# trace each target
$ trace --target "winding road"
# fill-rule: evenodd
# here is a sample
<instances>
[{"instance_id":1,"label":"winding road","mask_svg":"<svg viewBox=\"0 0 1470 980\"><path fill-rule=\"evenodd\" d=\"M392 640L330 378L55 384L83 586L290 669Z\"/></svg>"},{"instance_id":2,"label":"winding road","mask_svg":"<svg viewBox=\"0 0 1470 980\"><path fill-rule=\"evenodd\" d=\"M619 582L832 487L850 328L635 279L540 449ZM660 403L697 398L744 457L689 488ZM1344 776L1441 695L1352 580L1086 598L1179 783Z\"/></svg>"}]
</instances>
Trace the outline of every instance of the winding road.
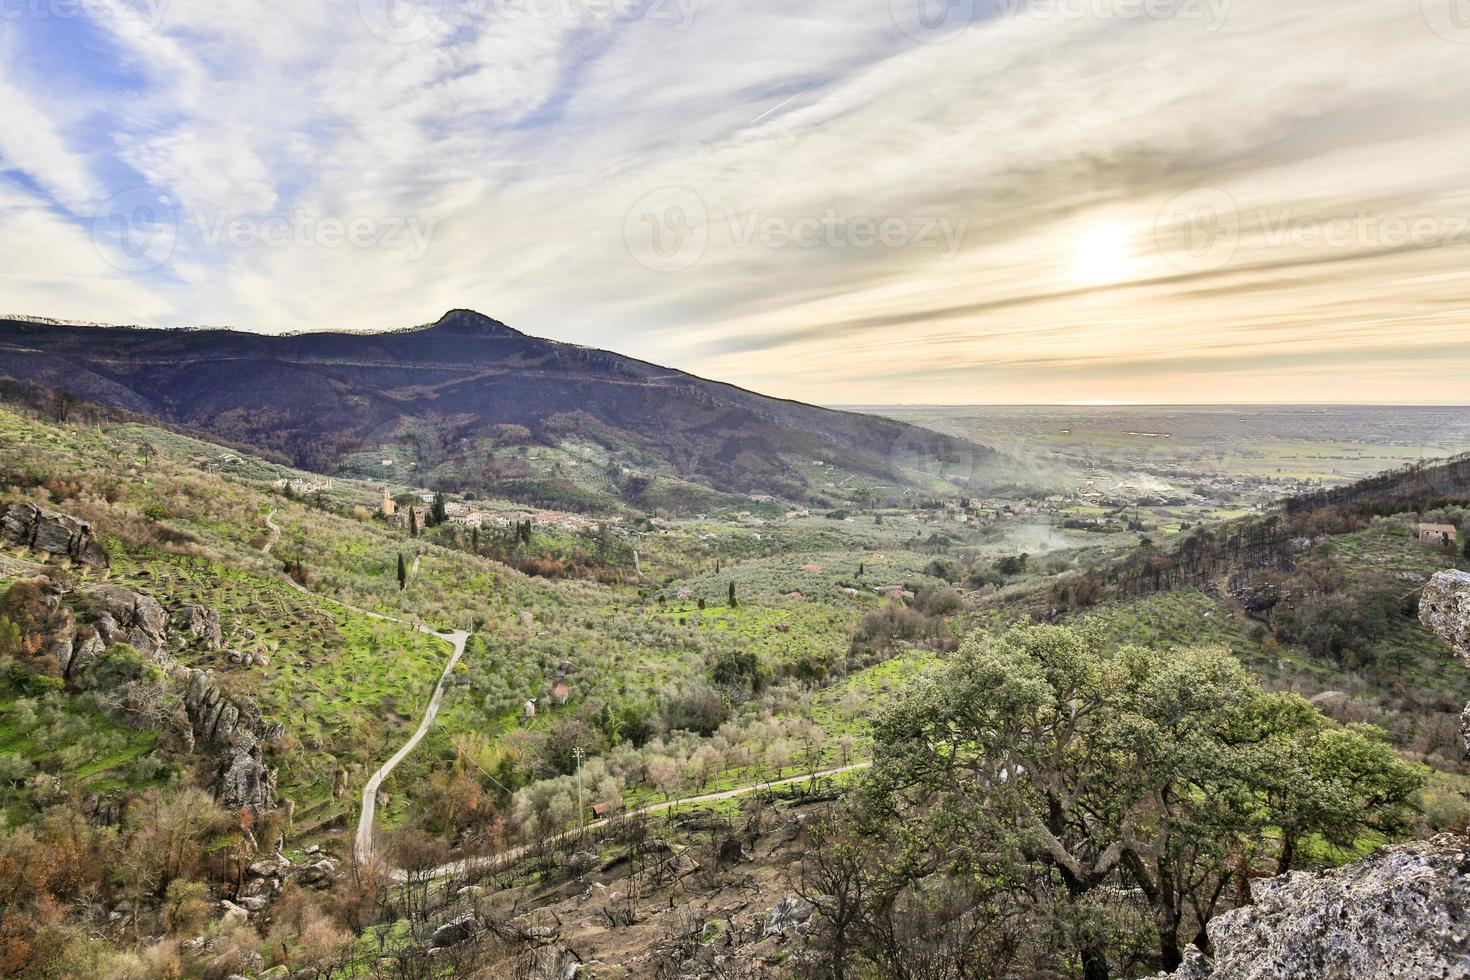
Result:
<instances>
[{"instance_id":1,"label":"winding road","mask_svg":"<svg viewBox=\"0 0 1470 980\"><path fill-rule=\"evenodd\" d=\"M618 820L661 813L678 807L720 801L787 786L795 785L871 768L872 762L867 761L850 765L782 779L754 783L728 790L675 799L642 807L618 815ZM523 845L495 854L453 862L414 875L415 880L432 879L462 875L477 869L516 862L535 850L537 845ZM602 818L575 829L566 831L541 842L541 846L559 843L607 826L615 818ZM391 868L388 873L395 882L409 881L410 875L401 869Z\"/></svg>"},{"instance_id":2,"label":"winding road","mask_svg":"<svg viewBox=\"0 0 1470 980\"><path fill-rule=\"evenodd\" d=\"M331 597L312 592L287 575L285 582L298 591L329 602L354 613L382 621L391 622L417 630L451 645L452 654L440 676L418 727L405 744L368 779L362 795L362 805L354 845L355 858L362 864L371 859L373 848L373 829L378 791L382 783L422 740L437 717L448 681L464 653L470 633L462 630L439 631L419 623L411 622L360 608ZM267 555L282 532L273 519L276 511L272 510L265 518L265 524L272 533L271 539L262 550ZM420 562L416 556L414 563L415 575Z\"/></svg>"},{"instance_id":3,"label":"winding road","mask_svg":"<svg viewBox=\"0 0 1470 980\"><path fill-rule=\"evenodd\" d=\"M373 832L378 791L382 783L417 746L430 729L438 714L446 687L465 650L470 633L462 630L438 631L427 626L359 608L331 597L312 592L288 576L284 580L297 591L335 604L356 614L413 628L452 645L452 654L436 685L419 726L407 741L368 780L362 793L362 805L354 843L354 855L360 864L371 860L374 845ZM868 769L873 763L866 761L850 765L782 779L758 782L727 790L670 800L638 808L618 816L623 819L666 812L677 807L722 801L754 793L813 781ZM461 875L474 869L518 861L534 850L534 845L524 845L492 855L452 862L418 874L417 878L440 878ZM612 818L604 818L552 837L542 844L559 843L608 825ZM274 510L264 519L273 536L262 552L268 553L282 531L273 521ZM396 881L406 881L411 876L401 868L389 868L389 877Z\"/></svg>"}]
</instances>

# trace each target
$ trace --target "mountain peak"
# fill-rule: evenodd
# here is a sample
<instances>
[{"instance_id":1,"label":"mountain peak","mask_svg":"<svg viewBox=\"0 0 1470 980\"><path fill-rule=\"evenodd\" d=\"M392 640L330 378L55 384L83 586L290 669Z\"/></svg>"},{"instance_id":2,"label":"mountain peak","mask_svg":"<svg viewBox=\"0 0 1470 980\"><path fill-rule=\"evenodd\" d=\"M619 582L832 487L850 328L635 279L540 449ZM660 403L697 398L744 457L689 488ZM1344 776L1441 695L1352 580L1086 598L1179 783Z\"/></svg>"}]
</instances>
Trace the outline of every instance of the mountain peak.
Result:
<instances>
[{"instance_id":1,"label":"mountain peak","mask_svg":"<svg viewBox=\"0 0 1470 980\"><path fill-rule=\"evenodd\" d=\"M494 319L478 312L466 309L456 309L448 312L427 329L438 333L456 336L475 337L522 337L526 335Z\"/></svg>"}]
</instances>

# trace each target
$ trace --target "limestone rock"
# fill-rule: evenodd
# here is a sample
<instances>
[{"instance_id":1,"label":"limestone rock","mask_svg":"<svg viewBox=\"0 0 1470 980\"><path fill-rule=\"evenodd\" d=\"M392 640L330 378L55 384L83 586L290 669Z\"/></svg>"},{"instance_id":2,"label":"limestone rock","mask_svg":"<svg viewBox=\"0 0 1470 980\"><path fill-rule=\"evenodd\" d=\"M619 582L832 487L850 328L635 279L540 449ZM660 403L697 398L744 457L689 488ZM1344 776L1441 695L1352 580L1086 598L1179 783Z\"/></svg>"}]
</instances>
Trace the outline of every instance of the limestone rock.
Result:
<instances>
[{"instance_id":1,"label":"limestone rock","mask_svg":"<svg viewBox=\"0 0 1470 980\"><path fill-rule=\"evenodd\" d=\"M765 921L762 934L764 938L778 935L787 938L794 936L811 917L816 909L812 904L798 897L788 897L781 900L768 914Z\"/></svg>"},{"instance_id":2,"label":"limestone rock","mask_svg":"<svg viewBox=\"0 0 1470 980\"><path fill-rule=\"evenodd\" d=\"M212 671L190 669L183 701L184 709L197 749L211 753L216 761L215 797L223 806L233 809L248 809L257 813L275 806L276 772L265 765L261 749L262 735L277 734L278 726L268 726L263 722L257 705L250 699L228 699L216 688Z\"/></svg>"},{"instance_id":3,"label":"limestone rock","mask_svg":"<svg viewBox=\"0 0 1470 980\"><path fill-rule=\"evenodd\" d=\"M1459 571L1445 571L1435 575L1426 588L1420 604L1420 620L1432 630L1470 667L1470 573ZM1466 753L1470 756L1470 704L1461 717L1460 730Z\"/></svg>"},{"instance_id":4,"label":"limestone rock","mask_svg":"<svg viewBox=\"0 0 1470 980\"><path fill-rule=\"evenodd\" d=\"M480 930L480 926L473 913L465 913L437 927L431 937L429 945L433 949L441 949L457 945L467 941L477 935Z\"/></svg>"},{"instance_id":5,"label":"limestone rock","mask_svg":"<svg viewBox=\"0 0 1470 980\"><path fill-rule=\"evenodd\" d=\"M1172 980L1374 980L1470 977L1470 840L1446 834L1435 839L1386 848L1366 859L1323 874L1294 873L1252 885L1254 904L1220 915L1208 925L1208 933L1215 953L1210 959L1193 950Z\"/></svg>"},{"instance_id":6,"label":"limestone rock","mask_svg":"<svg viewBox=\"0 0 1470 980\"><path fill-rule=\"evenodd\" d=\"M218 612L200 604L188 604L175 613L175 622L182 634L197 641L202 641L209 651L219 651L223 645L223 636Z\"/></svg>"},{"instance_id":7,"label":"limestone rock","mask_svg":"<svg viewBox=\"0 0 1470 980\"><path fill-rule=\"evenodd\" d=\"M228 900L222 900L219 905L223 913L222 922L225 927L229 927L237 925L242 925L248 921L248 913L246 909Z\"/></svg>"},{"instance_id":8,"label":"limestone rock","mask_svg":"<svg viewBox=\"0 0 1470 980\"><path fill-rule=\"evenodd\" d=\"M97 540L90 524L68 515L42 509L30 503L16 503L0 508L0 538L12 545L27 547L58 557L65 557L78 564L94 567L106 567L110 564L107 553Z\"/></svg>"},{"instance_id":9,"label":"limestone rock","mask_svg":"<svg viewBox=\"0 0 1470 980\"><path fill-rule=\"evenodd\" d=\"M164 652L168 631L168 618L162 606L152 597L117 586L102 586L90 591L103 607L94 620L94 627L109 645L116 642L127 642L141 652L157 661Z\"/></svg>"},{"instance_id":10,"label":"limestone rock","mask_svg":"<svg viewBox=\"0 0 1470 980\"><path fill-rule=\"evenodd\" d=\"M1433 631L1459 656L1470 666L1470 573L1459 571L1445 571L1435 575L1426 588L1420 604L1420 620Z\"/></svg>"},{"instance_id":11,"label":"limestone rock","mask_svg":"<svg viewBox=\"0 0 1470 980\"><path fill-rule=\"evenodd\" d=\"M105 650L104 640L94 627L84 627L76 632L73 642L70 659L62 662L65 676L69 679L75 679L83 675L101 656Z\"/></svg>"}]
</instances>

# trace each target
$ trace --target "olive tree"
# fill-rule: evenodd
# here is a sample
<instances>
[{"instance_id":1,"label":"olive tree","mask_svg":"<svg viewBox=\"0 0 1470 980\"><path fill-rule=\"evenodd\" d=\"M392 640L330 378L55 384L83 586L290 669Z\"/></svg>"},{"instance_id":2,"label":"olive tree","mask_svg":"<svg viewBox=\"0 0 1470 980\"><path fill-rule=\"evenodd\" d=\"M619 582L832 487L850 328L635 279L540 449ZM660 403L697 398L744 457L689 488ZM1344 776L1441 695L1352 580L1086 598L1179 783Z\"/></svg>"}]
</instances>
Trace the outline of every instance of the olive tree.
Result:
<instances>
[{"instance_id":1,"label":"olive tree","mask_svg":"<svg viewBox=\"0 0 1470 980\"><path fill-rule=\"evenodd\" d=\"M1265 692L1226 651L1211 649L1157 651L1133 647L1109 656L1087 631L1035 625L968 641L956 656L881 717L875 729L876 763L864 794L865 807L894 836L895 853L923 851L930 859L910 862L922 875L983 874L1012 887L1015 900L1035 901L1039 873L1059 885L1056 926L1072 948L1066 957L1086 980L1103 980L1111 974L1110 954L1134 938L1118 935L1113 896L1128 888L1142 894L1153 929L1158 966L1174 969L1188 941L1206 946L1205 923L1240 892L1263 856L1288 867L1306 837L1347 845L1366 830L1399 827L1424 776L1422 768L1402 761L1371 728L1338 728L1298 696Z\"/></svg>"}]
</instances>

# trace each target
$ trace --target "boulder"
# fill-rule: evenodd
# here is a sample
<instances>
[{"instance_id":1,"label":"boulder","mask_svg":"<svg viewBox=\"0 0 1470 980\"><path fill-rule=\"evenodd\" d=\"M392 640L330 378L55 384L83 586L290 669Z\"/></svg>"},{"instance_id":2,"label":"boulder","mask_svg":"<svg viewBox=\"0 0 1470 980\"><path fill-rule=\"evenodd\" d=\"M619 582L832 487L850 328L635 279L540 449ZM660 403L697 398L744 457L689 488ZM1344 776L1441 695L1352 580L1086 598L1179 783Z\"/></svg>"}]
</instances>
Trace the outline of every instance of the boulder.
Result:
<instances>
[{"instance_id":1,"label":"boulder","mask_svg":"<svg viewBox=\"0 0 1470 980\"><path fill-rule=\"evenodd\" d=\"M176 611L174 621L181 634L195 641L201 641L208 650L215 651L221 650L223 643L223 636L218 612L199 604L189 604Z\"/></svg>"},{"instance_id":2,"label":"boulder","mask_svg":"<svg viewBox=\"0 0 1470 980\"><path fill-rule=\"evenodd\" d=\"M1321 874L1296 873L1252 884L1253 904L1216 917L1207 928L1213 950L1212 958L1191 949L1184 965L1172 975L1173 980L1385 980L1392 978L1470 977L1470 858L1467 838L1445 835L1432 840L1385 848L1370 858Z\"/></svg>"},{"instance_id":3,"label":"boulder","mask_svg":"<svg viewBox=\"0 0 1470 980\"><path fill-rule=\"evenodd\" d=\"M762 938L774 936L790 938L798 934L802 927L811 917L815 910L813 904L798 897L790 896L783 899L768 913L763 927Z\"/></svg>"},{"instance_id":4,"label":"boulder","mask_svg":"<svg viewBox=\"0 0 1470 980\"><path fill-rule=\"evenodd\" d=\"M1446 643L1456 655L1462 657L1470 667L1470 574L1462 571L1445 571L1435 575L1426 587L1420 603L1420 620ZM1460 733L1466 753L1470 756L1470 704L1461 717Z\"/></svg>"},{"instance_id":5,"label":"boulder","mask_svg":"<svg viewBox=\"0 0 1470 980\"><path fill-rule=\"evenodd\" d=\"M277 772L264 764L259 748L253 741L248 748L241 745L231 746L221 754L215 789L216 800L227 809L247 809L257 813L274 808Z\"/></svg>"},{"instance_id":6,"label":"boulder","mask_svg":"<svg viewBox=\"0 0 1470 980\"><path fill-rule=\"evenodd\" d=\"M116 642L127 642L144 654L161 662L168 633L168 618L162 606L152 597L118 586L103 586L92 589L91 593L104 607L94 619L94 627L109 645Z\"/></svg>"},{"instance_id":7,"label":"boulder","mask_svg":"<svg viewBox=\"0 0 1470 980\"><path fill-rule=\"evenodd\" d=\"M1433 631L1470 667L1470 573L1459 571L1446 571L1436 574L1426 587L1420 605L1420 620Z\"/></svg>"},{"instance_id":8,"label":"boulder","mask_svg":"<svg viewBox=\"0 0 1470 980\"><path fill-rule=\"evenodd\" d=\"M219 905L223 913L222 924L227 928L232 926L245 924L248 920L248 913L246 909L228 900L222 900Z\"/></svg>"},{"instance_id":9,"label":"boulder","mask_svg":"<svg viewBox=\"0 0 1470 980\"><path fill-rule=\"evenodd\" d=\"M105 643L96 629L92 627L84 627L76 632L73 642L70 659L62 662L64 666L64 675L69 679L74 679L83 675L101 656L105 650Z\"/></svg>"},{"instance_id":10,"label":"boulder","mask_svg":"<svg viewBox=\"0 0 1470 980\"><path fill-rule=\"evenodd\" d=\"M521 954L516 963L514 976L526 980L574 980L581 972L581 962L574 951L561 942L533 948Z\"/></svg>"},{"instance_id":11,"label":"boulder","mask_svg":"<svg viewBox=\"0 0 1470 980\"><path fill-rule=\"evenodd\" d=\"M66 557L77 564L93 567L106 567L110 564L107 552L97 541L90 524L71 516L43 509L29 503L16 503L0 508L0 539L11 545L26 547L57 557Z\"/></svg>"},{"instance_id":12,"label":"boulder","mask_svg":"<svg viewBox=\"0 0 1470 980\"><path fill-rule=\"evenodd\" d=\"M430 949L444 949L470 940L482 930L473 913L465 913L437 927L430 938L429 945Z\"/></svg>"}]
</instances>

